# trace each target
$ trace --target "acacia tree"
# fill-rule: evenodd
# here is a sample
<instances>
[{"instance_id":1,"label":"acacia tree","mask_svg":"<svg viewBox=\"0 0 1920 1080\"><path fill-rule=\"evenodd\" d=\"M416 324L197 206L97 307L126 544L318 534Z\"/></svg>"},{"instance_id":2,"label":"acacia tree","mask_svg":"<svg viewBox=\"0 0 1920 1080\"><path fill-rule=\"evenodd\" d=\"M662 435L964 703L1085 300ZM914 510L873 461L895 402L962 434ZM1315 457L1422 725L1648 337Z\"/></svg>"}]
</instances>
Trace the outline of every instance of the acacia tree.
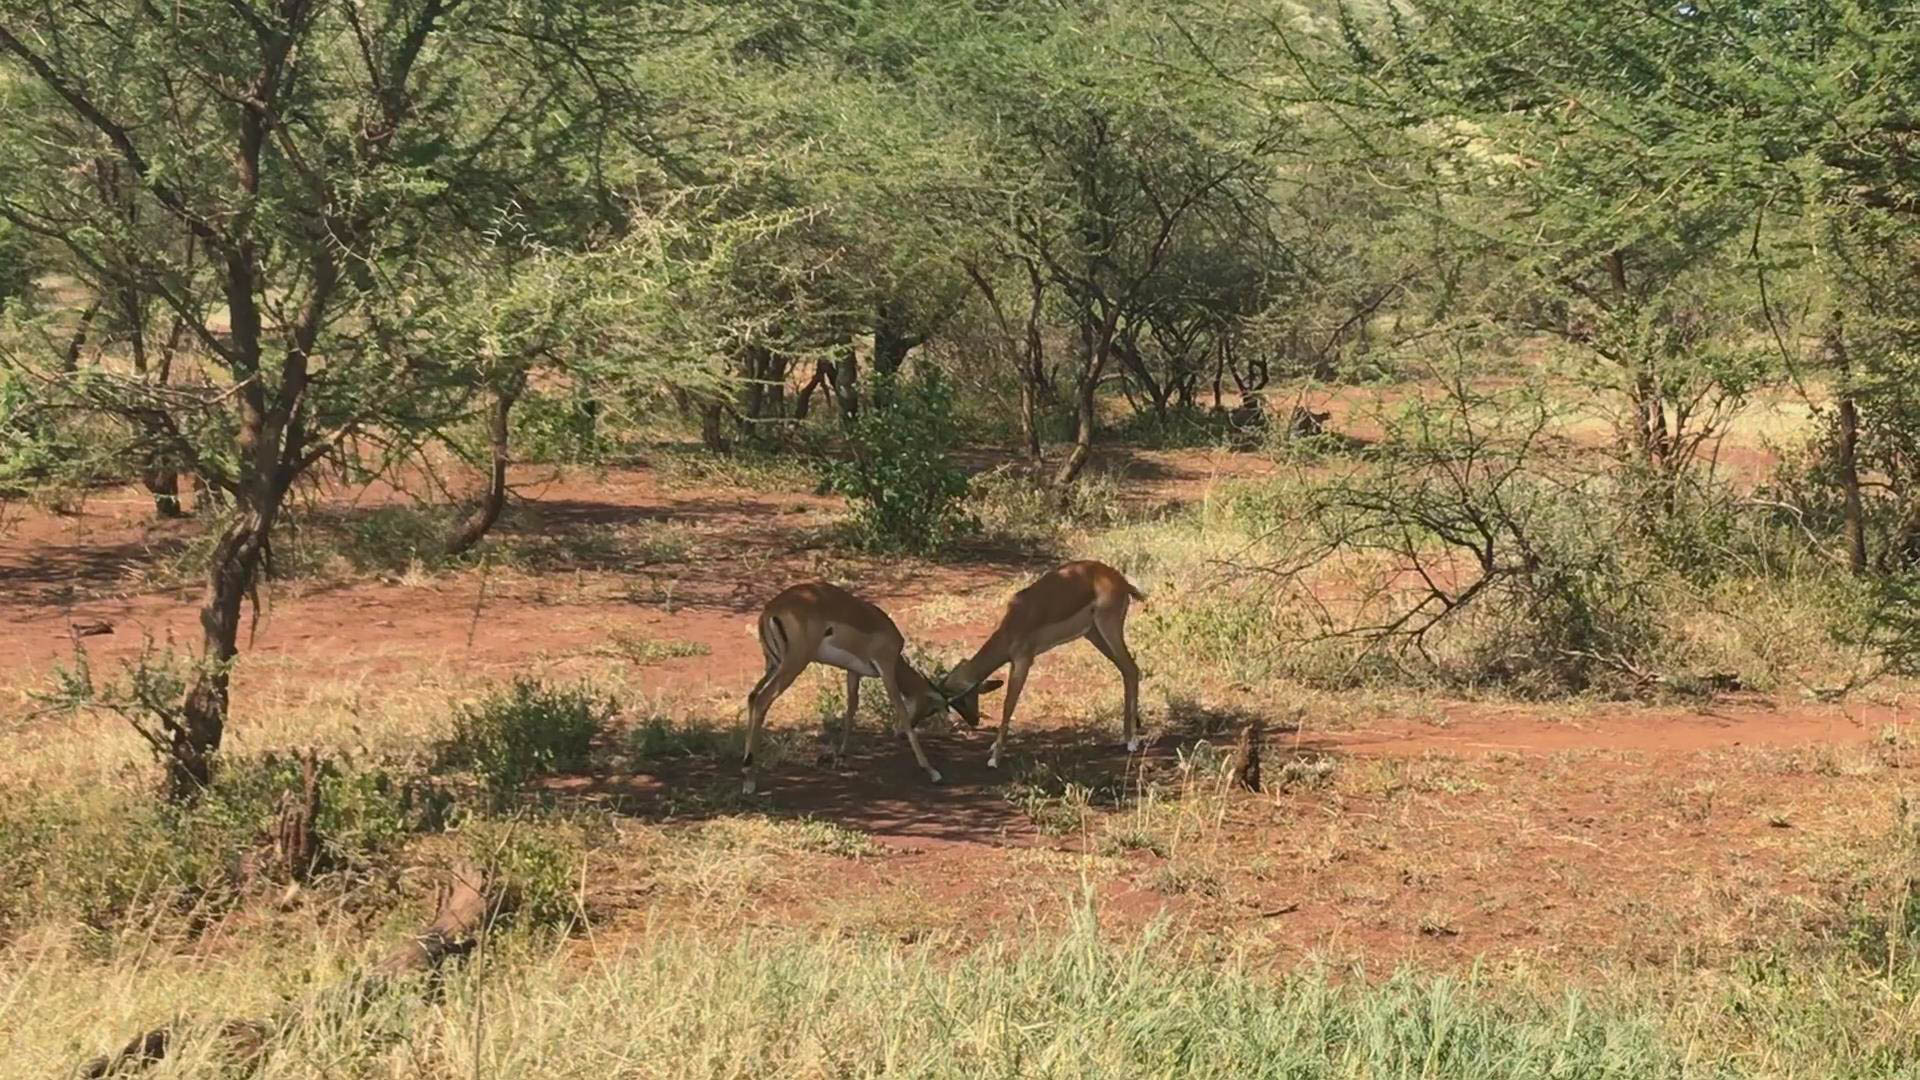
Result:
<instances>
[{"instance_id":1,"label":"acacia tree","mask_svg":"<svg viewBox=\"0 0 1920 1080\"><path fill-rule=\"evenodd\" d=\"M727 415L747 438L785 420L804 418L823 394L847 420L862 407L862 367L893 374L939 330L966 286L939 225L926 214L928 200L967 159L951 146L954 120L926 98L928 88L915 63L962 27L959 8L933 0L757 0L701 7L688 17L706 32L645 64L670 99L668 125L691 136L671 165L675 176L707 193L689 208L706 220L754 221L770 226L738 240L727 262L731 276L709 275L702 302L709 318L734 330L727 352L736 377L728 393L701 402L703 435L715 447L732 441Z\"/></svg>"},{"instance_id":2,"label":"acacia tree","mask_svg":"<svg viewBox=\"0 0 1920 1080\"><path fill-rule=\"evenodd\" d=\"M229 678L244 605L268 556L275 523L293 485L352 434L456 411L464 383L416 345L423 314L464 286L441 260L443 238L473 229L513 196L577 181L557 168L556 130L612 132L631 119L622 71L639 45L629 7L575 0L525 5L479 0L391 0L369 3L293 0L175 5L165 10L129 0L73 12L16 0L0 4L0 71L31 88L0 120L0 145L12 148L0 217L63 247L69 262L177 317L210 386L204 396L167 403L170 410L225 418L226 444L198 446L194 461L232 495L208 563L200 663L179 707L163 713L154 739L168 755L172 790L186 796L206 783L229 716ZM75 194L70 176L110 158L138 215ZM148 247L129 220L170 222L204 254L206 273L189 272L177 246Z\"/></svg>"},{"instance_id":3,"label":"acacia tree","mask_svg":"<svg viewBox=\"0 0 1920 1080\"><path fill-rule=\"evenodd\" d=\"M1673 166L1697 153L1698 132L1674 122L1662 99L1701 57L1685 35L1640 50L1610 32L1583 48L1595 68L1612 64L1620 74L1608 84L1566 91L1570 27L1541 28L1553 15L1495 2L1437 0L1411 21L1350 15L1345 42L1356 77L1335 94L1335 108L1383 112L1412 136L1402 147L1437 162L1407 203L1435 215L1490 273L1473 308L1512 329L1556 337L1570 348L1572 375L1610 403L1623 463L1640 480L1649 513L1672 509L1679 483L1755 383L1768 375L1770 348L1753 343L1764 321L1746 258L1757 213L1737 169ZM1585 32L1599 27L1582 15Z\"/></svg>"},{"instance_id":4,"label":"acacia tree","mask_svg":"<svg viewBox=\"0 0 1920 1080\"><path fill-rule=\"evenodd\" d=\"M1061 485L1072 483L1090 459L1096 424L1095 399L1129 324L1144 327L1155 292L1190 233L1200 233L1207 214L1259 201L1273 154L1294 121L1281 115L1262 117L1239 107L1220 84L1182 70L1192 34L1216 34L1219 28L1183 22L1156 6L1085 5L1063 10L1039 5L1022 10L1005 37L959 43L946 57L947 84L986 139L974 217L997 228L1003 250L1038 267L1070 313L1078 344L1072 365L1075 442L1053 477Z\"/></svg>"},{"instance_id":5,"label":"acacia tree","mask_svg":"<svg viewBox=\"0 0 1920 1080\"><path fill-rule=\"evenodd\" d=\"M1775 0L1676 5L1503 0L1414 0L1398 35L1376 34L1367 60L1400 81L1426 84L1446 79L1482 113L1499 112L1525 122L1543 142L1566 115L1593 118L1582 138L1601 139L1642 178L1638 192L1620 193L1616 203L1714 184L1728 193L1726 216L1747 226L1751 274L1760 285L1784 255L1801 257L1801 294L1812 311L1812 338L1821 338L1836 377L1833 481L1844 492L1848 560L1858 573L1869 568L1862 495L1863 445L1898 445L1914 421L1911 360L1920 325L1906 285L1920 232L1920 158L1912 152L1919 133L1910 89L1920 74L1920 30L1907 6L1885 0L1850 0L1814 5ZM1793 279L1775 275L1762 329L1791 358L1799 346L1777 292ZM1897 454L1881 461L1894 503L1912 506L1920 480L1896 464Z\"/></svg>"}]
</instances>

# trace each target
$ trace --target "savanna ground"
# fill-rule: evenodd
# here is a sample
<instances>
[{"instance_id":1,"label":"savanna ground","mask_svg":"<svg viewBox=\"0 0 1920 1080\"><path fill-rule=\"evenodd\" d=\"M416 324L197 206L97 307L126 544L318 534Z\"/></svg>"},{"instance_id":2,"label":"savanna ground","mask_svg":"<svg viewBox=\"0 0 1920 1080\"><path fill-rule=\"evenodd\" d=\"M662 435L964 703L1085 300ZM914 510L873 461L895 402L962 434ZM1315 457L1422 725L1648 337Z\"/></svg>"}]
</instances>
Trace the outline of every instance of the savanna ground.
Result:
<instances>
[{"instance_id":1,"label":"savanna ground","mask_svg":"<svg viewBox=\"0 0 1920 1080\"><path fill-rule=\"evenodd\" d=\"M1286 494L1279 464L1258 452L1109 446L1067 524L1040 527L1017 482L993 489L985 536L936 561L857 554L835 532L845 509L800 466L653 444L617 468L521 467L514 508L478 556L450 563L422 555L446 519L386 488L314 491L302 505L236 674L228 774L281 776L288 752L315 747L332 765L329 869L298 889L230 870L262 826L244 779L190 821L150 810L150 756L122 716L50 708L45 695L76 662L73 625L112 624L82 643L94 678L165 667L167 642L193 640L197 525L153 522L135 490L21 510L0 545L0 1053L8 1076L57 1075L139 1030L180 1016L187 1030L293 1003L265 1076L1195 1075L1380 1076L1917 1075L1912 872L1920 827L1908 814L1908 771L1920 758L1903 684L1884 680L1823 701L1821 640L1777 595L1736 598L1757 626L1721 634L1716 657L1748 688L1722 694L1534 701L1495 692L1306 678L1234 638L1225 563L1262 541L1249 509ZM999 771L984 766L990 731L935 730L926 742L947 783L926 785L868 691L850 762L822 767L814 740L842 703L839 673L815 667L773 709L774 760L758 796L738 795L738 724L762 660L751 629L758 607L788 582L842 581L893 613L922 659L956 662L984 637L1009 593L1068 556L1112 561L1149 595L1127 630L1144 669L1148 749L1130 756L1118 745L1120 680L1090 646L1065 646L1037 663ZM419 924L429 905L422 869L459 852L515 861L535 884L520 930L505 930L435 998L403 997L336 1016L315 989ZM471 748L489 721L573 724L582 745L489 789ZM1759 472L1803 415L1785 405L1751 411L1720 451L1729 469ZM1247 720L1264 721L1264 791L1232 788L1222 764ZM218 1040L186 1038L154 1076L216 1075ZM1332 397L1335 429L1368 434L1346 397Z\"/></svg>"}]
</instances>

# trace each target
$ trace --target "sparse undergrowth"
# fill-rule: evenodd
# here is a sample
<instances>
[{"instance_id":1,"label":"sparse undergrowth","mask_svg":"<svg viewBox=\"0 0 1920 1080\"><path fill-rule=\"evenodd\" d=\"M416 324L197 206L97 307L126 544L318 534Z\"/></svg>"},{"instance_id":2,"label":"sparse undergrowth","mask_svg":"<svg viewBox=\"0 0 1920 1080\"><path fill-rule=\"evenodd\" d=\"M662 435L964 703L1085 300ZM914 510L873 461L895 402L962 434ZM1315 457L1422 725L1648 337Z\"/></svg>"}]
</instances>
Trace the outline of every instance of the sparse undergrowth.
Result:
<instances>
[{"instance_id":1,"label":"sparse undergrowth","mask_svg":"<svg viewBox=\"0 0 1920 1080\"><path fill-rule=\"evenodd\" d=\"M541 773L579 771L586 767L592 747L618 709L615 703L585 686L550 688L528 678L516 678L508 688L455 710L451 734L440 749L438 764L444 768L469 768L495 796L505 795Z\"/></svg>"}]
</instances>

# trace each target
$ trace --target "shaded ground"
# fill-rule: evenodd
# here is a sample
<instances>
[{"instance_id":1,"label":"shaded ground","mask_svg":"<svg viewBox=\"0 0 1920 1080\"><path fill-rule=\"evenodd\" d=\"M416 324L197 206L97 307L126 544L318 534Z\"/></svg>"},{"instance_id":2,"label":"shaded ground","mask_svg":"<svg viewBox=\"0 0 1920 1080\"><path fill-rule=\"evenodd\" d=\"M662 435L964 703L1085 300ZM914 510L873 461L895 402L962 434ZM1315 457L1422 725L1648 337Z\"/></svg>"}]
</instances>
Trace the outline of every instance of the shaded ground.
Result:
<instances>
[{"instance_id":1,"label":"shaded ground","mask_svg":"<svg viewBox=\"0 0 1920 1080\"><path fill-rule=\"evenodd\" d=\"M1323 709L1326 699L1274 700L1244 687L1183 685L1171 663L1149 680L1145 704L1155 742L1137 757L1117 748L1119 680L1088 647L1071 646L1037 664L1001 772L984 766L990 731L933 733L927 742L948 783L929 787L897 741L867 716L850 760L835 770L798 751L769 771L763 795L742 801L732 761L707 758L554 780L557 792L610 807L625 825L588 890L604 943L665 918L973 935L1058 921L1087 888L1120 927L1171 914L1185 927L1226 934L1283 962L1307 953L1448 965L1487 955L1654 963L1731 953L1815 918L1865 872L1865 842L1889 829L1912 754L1899 710L1742 699L1700 708L1538 708L1463 701ZM543 483L497 539L507 557L454 571L323 577L274 587L237 681L240 707L258 687L399 686L429 673L469 686L527 670L616 672L639 692L694 702L729 723L762 664L749 625L759 605L789 582L819 575L857 583L917 640L957 656L987 633L1000 598L1053 561L1054 553L984 549L944 564L847 556L827 541L838 502L808 493L674 489L643 469ZM149 526L144 501L129 491L95 499L77 516L29 515L0 545L0 718L32 727L25 690L71 652L71 623L108 621L115 632L87 640L97 667L137 654L143 639L194 641L196 590L151 585L169 550L190 541L184 525ZM738 847L676 857L684 836L745 813L828 821L873 837L880 853L856 859ZM1197 499L1218 481L1271 467L1239 454L1136 451L1109 456L1145 503ZM1249 715L1268 716L1266 793L1219 797L1201 761ZM799 687L775 707L774 727L805 732L817 722ZM704 651L641 663L622 642L665 640Z\"/></svg>"}]
</instances>

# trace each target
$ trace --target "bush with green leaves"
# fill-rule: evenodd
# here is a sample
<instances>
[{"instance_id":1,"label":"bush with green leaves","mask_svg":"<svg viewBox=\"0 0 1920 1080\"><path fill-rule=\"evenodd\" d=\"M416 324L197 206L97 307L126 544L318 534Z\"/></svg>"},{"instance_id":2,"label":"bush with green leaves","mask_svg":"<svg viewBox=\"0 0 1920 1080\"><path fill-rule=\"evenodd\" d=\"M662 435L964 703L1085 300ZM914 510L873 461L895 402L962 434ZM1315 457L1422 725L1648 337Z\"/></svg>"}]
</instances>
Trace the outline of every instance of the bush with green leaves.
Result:
<instances>
[{"instance_id":1,"label":"bush with green leaves","mask_svg":"<svg viewBox=\"0 0 1920 1080\"><path fill-rule=\"evenodd\" d=\"M539 817L474 820L461 829L466 856L500 879L514 898L506 916L511 925L532 930L569 930L584 914L581 898L581 864L592 841L591 818L581 821Z\"/></svg>"},{"instance_id":2,"label":"bush with green leaves","mask_svg":"<svg viewBox=\"0 0 1920 1080\"><path fill-rule=\"evenodd\" d=\"M1536 387L1482 393L1457 383L1444 395L1410 402L1382 419L1385 434L1364 458L1344 462L1332 476L1297 477L1285 484L1298 500L1239 500L1281 554L1261 564L1260 580L1280 582L1283 590L1268 609L1287 653L1309 657L1336 646L1350 674L1374 669L1382 658L1414 676L1457 686L1497 685L1527 697L1587 691L1622 677L1637 683L1659 665L1667 642L1653 586L1665 568L1626 541L1635 507L1629 493L1609 477L1580 469L1559 452L1555 415ZM1348 580L1321 581L1320 568L1339 564Z\"/></svg>"},{"instance_id":3,"label":"bush with green leaves","mask_svg":"<svg viewBox=\"0 0 1920 1080\"><path fill-rule=\"evenodd\" d=\"M1029 463L1009 463L970 479L970 490L982 530L996 539L1032 545L1059 542L1067 531L1113 528L1124 521L1127 502L1122 497L1125 477L1107 469L1089 468L1072 484L1059 488L1047 482L1047 477Z\"/></svg>"},{"instance_id":4,"label":"bush with green leaves","mask_svg":"<svg viewBox=\"0 0 1920 1080\"><path fill-rule=\"evenodd\" d=\"M495 692L477 702L456 708L451 736L441 747L441 766L470 769L495 794L507 793L540 773L575 771L585 768L593 742L617 710L615 704L583 686L552 688L534 679L519 676L506 689Z\"/></svg>"},{"instance_id":5,"label":"bush with green leaves","mask_svg":"<svg viewBox=\"0 0 1920 1080\"><path fill-rule=\"evenodd\" d=\"M879 373L873 380L872 402L847 427L849 458L828 465L827 478L832 488L850 499L854 511L853 530L857 544L871 550L928 553L939 551L975 526L965 504L969 489L967 473L951 459L956 435L952 386L936 370L926 369L907 379Z\"/></svg>"},{"instance_id":6,"label":"bush with green leaves","mask_svg":"<svg viewBox=\"0 0 1920 1080\"><path fill-rule=\"evenodd\" d=\"M57 445L54 434L34 396L18 375L0 370L0 490L19 490L28 487L51 468L57 456Z\"/></svg>"}]
</instances>

